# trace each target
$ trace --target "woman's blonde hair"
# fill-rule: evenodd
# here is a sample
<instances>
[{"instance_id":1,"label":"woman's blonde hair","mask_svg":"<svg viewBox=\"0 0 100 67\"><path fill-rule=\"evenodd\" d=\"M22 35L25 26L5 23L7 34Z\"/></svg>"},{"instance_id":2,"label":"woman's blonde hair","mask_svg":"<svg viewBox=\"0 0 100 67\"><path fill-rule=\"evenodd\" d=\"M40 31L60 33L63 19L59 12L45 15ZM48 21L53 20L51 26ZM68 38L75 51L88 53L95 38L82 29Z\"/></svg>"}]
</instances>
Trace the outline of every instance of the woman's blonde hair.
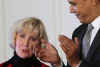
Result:
<instances>
[{"instance_id":1,"label":"woman's blonde hair","mask_svg":"<svg viewBox=\"0 0 100 67\"><path fill-rule=\"evenodd\" d=\"M10 38L11 42L10 40L10 46L13 48L15 48L16 43L15 45L16 41L16 37L17 33L21 31L27 26L28 30L32 32L34 30L38 31L39 37L41 39L43 39L48 40L47 36L43 22L39 19L34 17L29 17L27 18L21 19L14 23L11 28L10 31Z\"/></svg>"}]
</instances>

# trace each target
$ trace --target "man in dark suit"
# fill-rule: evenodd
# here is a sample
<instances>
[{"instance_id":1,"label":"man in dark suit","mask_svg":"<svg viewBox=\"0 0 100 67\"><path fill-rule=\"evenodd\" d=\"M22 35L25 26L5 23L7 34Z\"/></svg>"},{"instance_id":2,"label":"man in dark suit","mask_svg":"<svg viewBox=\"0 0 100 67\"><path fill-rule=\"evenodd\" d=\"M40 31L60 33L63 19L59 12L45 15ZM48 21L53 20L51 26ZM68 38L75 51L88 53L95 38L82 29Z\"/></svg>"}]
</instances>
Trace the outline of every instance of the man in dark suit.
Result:
<instances>
[{"instance_id":1,"label":"man in dark suit","mask_svg":"<svg viewBox=\"0 0 100 67\"><path fill-rule=\"evenodd\" d=\"M61 46L63 50L66 54L67 59L68 61L68 65L66 66L71 67L69 66L74 67L100 67L100 40L99 42L100 36L100 0L68 0L68 1L71 5L70 4L70 9L71 13L75 13L75 14L82 24L83 25L81 25L73 32L72 39L70 39L66 36L62 35L59 36L59 40L61 44ZM57 57L59 57L56 50L48 48L50 49L46 50L45 50L38 55L40 55L40 59L47 61L49 60L50 62L52 61L53 63L55 59L56 60L59 62L61 60L57 60ZM50 57L54 58L53 59L53 60L49 58ZM58 65L57 67L62 67ZM53 57L56 56L56 58ZM49 51L51 52L48 52Z\"/></svg>"},{"instance_id":2,"label":"man in dark suit","mask_svg":"<svg viewBox=\"0 0 100 67\"><path fill-rule=\"evenodd\" d=\"M74 67L100 67L100 0L68 0L68 1L70 4L70 9L71 13L75 13L75 14L82 24L73 32L72 39L70 39L67 37L63 35L60 36L59 39L62 48L66 54L66 55L68 62L68 67L71 67L69 66ZM91 28L91 29L88 28L92 27Z\"/></svg>"}]
</instances>

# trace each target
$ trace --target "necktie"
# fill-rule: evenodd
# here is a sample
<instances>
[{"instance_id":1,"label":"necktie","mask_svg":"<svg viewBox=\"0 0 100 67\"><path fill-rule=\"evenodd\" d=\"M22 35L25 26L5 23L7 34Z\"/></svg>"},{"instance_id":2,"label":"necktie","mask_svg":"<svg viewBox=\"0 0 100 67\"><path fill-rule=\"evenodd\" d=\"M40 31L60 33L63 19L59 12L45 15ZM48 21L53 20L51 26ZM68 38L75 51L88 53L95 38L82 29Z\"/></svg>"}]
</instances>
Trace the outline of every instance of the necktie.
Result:
<instances>
[{"instance_id":1,"label":"necktie","mask_svg":"<svg viewBox=\"0 0 100 67\"><path fill-rule=\"evenodd\" d=\"M82 47L83 57L86 58L89 50L90 46L91 35L93 28L92 24L89 24L86 32L83 39L83 43Z\"/></svg>"}]
</instances>

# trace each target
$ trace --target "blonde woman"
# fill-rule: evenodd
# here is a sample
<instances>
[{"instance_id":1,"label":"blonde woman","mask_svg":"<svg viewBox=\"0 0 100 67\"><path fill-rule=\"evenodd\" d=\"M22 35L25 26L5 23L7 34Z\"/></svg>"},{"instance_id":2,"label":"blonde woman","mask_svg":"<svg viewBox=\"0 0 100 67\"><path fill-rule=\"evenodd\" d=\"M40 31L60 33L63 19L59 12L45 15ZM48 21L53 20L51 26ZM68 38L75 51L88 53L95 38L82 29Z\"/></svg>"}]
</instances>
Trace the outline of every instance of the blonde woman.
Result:
<instances>
[{"instance_id":1,"label":"blonde woman","mask_svg":"<svg viewBox=\"0 0 100 67\"><path fill-rule=\"evenodd\" d=\"M47 34L46 34L44 26L41 20L33 17L28 17L30 18L25 18L18 21L13 25L10 31L11 35L11 47L13 47L14 51L14 56L9 60L1 64L0 63L0 67L48 67L48 66L40 62L35 56L35 52L39 52L35 50L37 49L36 48L40 49L41 45L41 39L43 39L47 40L48 38L47 39Z\"/></svg>"}]
</instances>

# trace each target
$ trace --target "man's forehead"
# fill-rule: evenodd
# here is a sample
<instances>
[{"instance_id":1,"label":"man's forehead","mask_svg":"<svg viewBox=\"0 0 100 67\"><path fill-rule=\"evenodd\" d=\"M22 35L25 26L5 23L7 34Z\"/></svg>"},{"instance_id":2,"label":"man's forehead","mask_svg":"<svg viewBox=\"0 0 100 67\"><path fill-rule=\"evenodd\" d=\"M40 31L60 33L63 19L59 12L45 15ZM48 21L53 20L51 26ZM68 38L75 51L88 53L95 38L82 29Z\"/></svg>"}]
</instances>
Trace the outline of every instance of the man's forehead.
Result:
<instances>
[{"instance_id":1,"label":"man's forehead","mask_svg":"<svg viewBox=\"0 0 100 67\"><path fill-rule=\"evenodd\" d=\"M69 1L75 1L73 0L66 0Z\"/></svg>"},{"instance_id":2,"label":"man's forehead","mask_svg":"<svg viewBox=\"0 0 100 67\"><path fill-rule=\"evenodd\" d=\"M66 0L69 2L74 2L79 1L81 0Z\"/></svg>"},{"instance_id":3,"label":"man's forehead","mask_svg":"<svg viewBox=\"0 0 100 67\"><path fill-rule=\"evenodd\" d=\"M66 0L71 4L75 4L81 2L81 0Z\"/></svg>"}]
</instances>

